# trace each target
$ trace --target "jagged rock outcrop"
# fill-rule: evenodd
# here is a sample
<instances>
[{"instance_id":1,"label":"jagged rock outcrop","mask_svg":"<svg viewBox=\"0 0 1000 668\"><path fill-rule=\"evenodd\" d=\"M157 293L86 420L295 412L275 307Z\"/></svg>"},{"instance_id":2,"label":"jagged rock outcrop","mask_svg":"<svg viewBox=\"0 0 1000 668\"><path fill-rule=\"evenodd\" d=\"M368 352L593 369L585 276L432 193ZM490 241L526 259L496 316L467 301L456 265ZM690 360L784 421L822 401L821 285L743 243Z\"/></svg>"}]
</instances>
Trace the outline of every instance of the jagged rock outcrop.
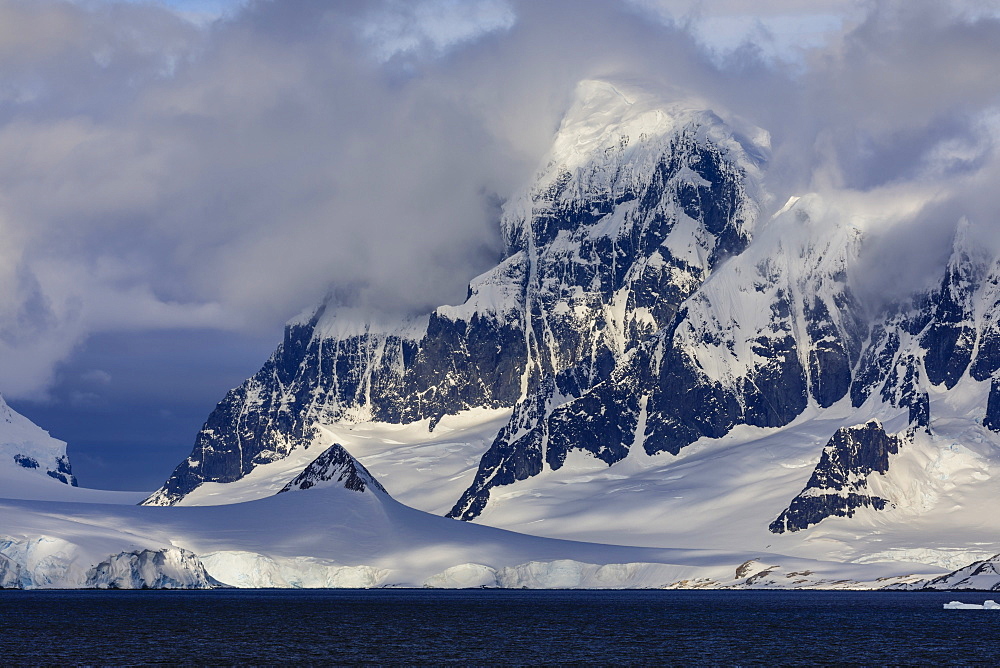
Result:
<instances>
[{"instance_id":1,"label":"jagged rock outcrop","mask_svg":"<svg viewBox=\"0 0 1000 668\"><path fill-rule=\"evenodd\" d=\"M543 412L538 398L529 397L523 404L537 407L532 411L515 410L518 443L536 448L552 469L558 469L570 449L586 451L609 464L622 460L636 442L649 454L674 453L699 439L724 437L737 423L774 428L790 423L811 401L829 407L849 392L852 368L860 358L867 330L847 281L847 271L857 252L861 236L853 227L829 225L818 197L792 202L783 214L763 227L753 244L719 268L683 303L669 324L637 344L599 384L576 396L561 393L557 402L547 400ZM483 459L475 480L449 514L468 521L477 517L487 503L491 488L521 479L504 470L525 457L503 432ZM531 414L533 421L527 425L523 416Z\"/></svg>"},{"instance_id":2,"label":"jagged rock outcrop","mask_svg":"<svg viewBox=\"0 0 1000 668\"><path fill-rule=\"evenodd\" d=\"M892 501L868 492L868 479L873 473L884 474L889 470L890 456L898 453L904 439L897 435L887 434L879 421L873 420L863 425L842 428L837 431L824 448L820 460L803 490L769 526L770 532L779 534L789 531L798 531L814 525L831 516L852 517L858 508L867 507L882 511Z\"/></svg>"},{"instance_id":3,"label":"jagged rock outcrop","mask_svg":"<svg viewBox=\"0 0 1000 668\"><path fill-rule=\"evenodd\" d=\"M325 486L324 483L343 487L352 491L363 492L370 487L386 493L384 487L352 456L340 444L334 444L321 454L277 493L281 493L293 490L304 490L319 486Z\"/></svg>"},{"instance_id":4,"label":"jagged rock outcrop","mask_svg":"<svg viewBox=\"0 0 1000 668\"><path fill-rule=\"evenodd\" d=\"M861 406L875 393L881 400L894 406L908 409L911 422L924 427L930 427L928 384L952 389L967 372L976 380L986 380L1000 368L1000 332L997 328L1000 294L997 289L999 267L972 241L968 224L963 221L957 230L950 259L938 288L917 294L906 302L891 306L881 322L873 327L870 342L856 371L851 393L853 406Z\"/></svg>"}]
</instances>

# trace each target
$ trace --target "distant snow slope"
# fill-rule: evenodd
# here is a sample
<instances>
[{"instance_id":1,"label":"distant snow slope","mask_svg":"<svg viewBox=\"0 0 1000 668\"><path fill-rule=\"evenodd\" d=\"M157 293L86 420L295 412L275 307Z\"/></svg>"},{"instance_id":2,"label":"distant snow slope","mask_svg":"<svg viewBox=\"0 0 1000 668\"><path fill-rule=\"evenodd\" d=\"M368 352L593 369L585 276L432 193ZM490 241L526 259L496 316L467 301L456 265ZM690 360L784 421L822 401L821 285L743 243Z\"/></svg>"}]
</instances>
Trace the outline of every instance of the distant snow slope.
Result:
<instances>
[{"instance_id":1,"label":"distant snow slope","mask_svg":"<svg viewBox=\"0 0 1000 668\"><path fill-rule=\"evenodd\" d=\"M45 431L9 407L0 395L0 481L6 478L11 486L18 480L25 486L44 483L37 477L42 476L60 483L73 486L77 485L66 451L66 443L53 438Z\"/></svg>"},{"instance_id":2,"label":"distant snow slope","mask_svg":"<svg viewBox=\"0 0 1000 668\"><path fill-rule=\"evenodd\" d=\"M875 587L882 576L901 582L938 575L944 570L899 563L858 566L790 557L764 551L733 551L620 547L537 538L433 516L401 505L379 490L357 492L338 485L294 491L249 502L199 507L152 507L12 500L0 500L0 584L21 587L205 587L215 579L234 586L327 587L413 586L600 587L718 586Z\"/></svg>"},{"instance_id":3,"label":"distant snow slope","mask_svg":"<svg viewBox=\"0 0 1000 668\"><path fill-rule=\"evenodd\" d=\"M49 433L9 407L0 395L0 497L9 499L77 501L96 503L136 503L144 497L141 493L103 491L79 488L72 470L65 442L51 437Z\"/></svg>"}]
</instances>

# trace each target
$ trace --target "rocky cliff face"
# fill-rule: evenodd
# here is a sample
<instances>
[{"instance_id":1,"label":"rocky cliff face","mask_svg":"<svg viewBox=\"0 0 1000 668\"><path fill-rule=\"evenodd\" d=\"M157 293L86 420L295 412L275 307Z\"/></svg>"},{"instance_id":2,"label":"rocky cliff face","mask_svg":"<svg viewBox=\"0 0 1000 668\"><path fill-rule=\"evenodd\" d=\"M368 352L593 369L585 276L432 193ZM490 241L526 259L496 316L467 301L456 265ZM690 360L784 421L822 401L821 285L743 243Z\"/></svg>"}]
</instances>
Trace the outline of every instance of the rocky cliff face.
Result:
<instances>
[{"instance_id":1,"label":"rocky cliff face","mask_svg":"<svg viewBox=\"0 0 1000 668\"><path fill-rule=\"evenodd\" d=\"M885 474L889 469L890 456L898 453L901 443L905 443L906 438L886 433L881 423L873 420L863 425L839 429L824 448L819 463L814 470L805 488L769 527L771 532L780 534L786 531L798 531L814 525L831 516L852 517L858 508L869 507L882 511L891 501L868 492L868 477L874 473Z\"/></svg>"},{"instance_id":2,"label":"rocky cliff face","mask_svg":"<svg viewBox=\"0 0 1000 668\"><path fill-rule=\"evenodd\" d=\"M425 318L403 323L376 323L355 312L326 305L287 327L284 341L260 372L225 397L199 432L193 453L147 503L172 504L203 481L235 481L258 465L283 458L293 449L308 446L316 436L315 425L339 420L401 422L429 419L432 429L439 417L471 408L512 406L549 388L560 397L577 397L604 381L639 344L670 324L681 305L722 260L745 249L757 214L757 175L764 146L736 138L714 114L630 98L608 83L588 82L581 87L579 101L566 117L548 161L531 187L508 203L502 223L508 255L498 267L472 281L465 305L440 308Z\"/></svg>"},{"instance_id":3,"label":"rocky cliff face","mask_svg":"<svg viewBox=\"0 0 1000 668\"><path fill-rule=\"evenodd\" d=\"M603 381L576 395L564 392L542 401L541 394L516 407L514 418L521 428L501 433L481 465L475 481L449 515L472 520L485 508L491 488L521 478L528 470L513 474L508 470L526 457L520 450L536 450L552 469L559 469L569 450L586 451L609 464L622 460L637 443L647 454L673 453L703 437L719 438L740 423L770 428L786 425L803 411L810 401L825 408L846 396L867 332L847 282L847 270L857 250L859 234L853 227L830 227L814 217L822 213L822 203L815 199L792 203L786 212L763 226L753 244L719 268L685 300L667 326L638 342Z\"/></svg>"},{"instance_id":4,"label":"rocky cliff face","mask_svg":"<svg viewBox=\"0 0 1000 668\"><path fill-rule=\"evenodd\" d=\"M967 223L962 223L957 230L950 260L937 288L917 293L907 302L893 306L873 328L870 342L856 371L851 393L853 406L861 406L875 393L881 401L909 410L911 421L927 427L930 421L928 390L932 387L951 390L967 373L977 381L989 380L1000 368L1000 331L997 320L1000 315L1000 293L997 288L999 266L971 243Z\"/></svg>"}]
</instances>

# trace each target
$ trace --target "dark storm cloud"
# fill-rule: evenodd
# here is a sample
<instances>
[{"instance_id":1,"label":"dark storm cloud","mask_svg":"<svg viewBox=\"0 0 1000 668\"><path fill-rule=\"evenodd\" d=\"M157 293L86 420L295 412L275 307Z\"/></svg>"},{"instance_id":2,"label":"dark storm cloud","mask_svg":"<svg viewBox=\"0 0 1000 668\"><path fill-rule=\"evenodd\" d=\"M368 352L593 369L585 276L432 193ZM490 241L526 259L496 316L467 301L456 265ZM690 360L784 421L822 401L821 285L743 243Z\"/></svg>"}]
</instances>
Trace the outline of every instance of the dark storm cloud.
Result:
<instances>
[{"instance_id":1,"label":"dark storm cloud","mask_svg":"<svg viewBox=\"0 0 1000 668\"><path fill-rule=\"evenodd\" d=\"M199 26L152 4L0 0L0 356L0 390L20 396L44 392L56 364L94 333L210 328L244 332L271 330L333 288L357 303L385 310L410 311L462 300L468 279L492 265L500 251L496 228L497 203L526 180L542 156L579 79L620 77L700 99L725 114L741 116L772 133L774 153L768 185L778 208L787 196L817 189L835 200L840 192L891 189L893 198L918 202L890 221L894 230L915 220L931 185L942 231L963 215L1000 220L977 180L994 169L1000 33L996 20L967 3L817 3L810 25L833 26L828 45L796 52L787 63L760 42L804 12L795 2L760 2L747 20L749 40L732 50L705 47L705 26L741 26L747 3L717 5L649 0L346 2L291 0L254 2L221 21ZM888 248L928 254L910 234Z\"/></svg>"}]
</instances>

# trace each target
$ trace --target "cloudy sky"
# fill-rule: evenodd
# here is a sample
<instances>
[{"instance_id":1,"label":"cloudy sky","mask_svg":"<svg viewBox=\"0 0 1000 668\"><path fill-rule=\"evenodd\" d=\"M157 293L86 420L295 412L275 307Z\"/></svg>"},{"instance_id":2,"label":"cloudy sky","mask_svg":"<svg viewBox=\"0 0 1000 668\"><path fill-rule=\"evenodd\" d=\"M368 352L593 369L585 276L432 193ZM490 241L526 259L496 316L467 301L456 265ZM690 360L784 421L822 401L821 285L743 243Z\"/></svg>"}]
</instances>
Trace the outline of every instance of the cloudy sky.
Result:
<instances>
[{"instance_id":1,"label":"cloudy sky","mask_svg":"<svg viewBox=\"0 0 1000 668\"><path fill-rule=\"evenodd\" d=\"M856 202L911 200L907 215L877 231L870 285L902 289L938 261L958 218L968 216L990 240L996 225L1000 112L1000 22L994 1L758 0L0 0L0 390L13 406L65 441L83 484L115 488L153 489L190 449L196 430L223 394L257 369L279 340L283 323L334 289L343 301L397 314L462 301L468 279L493 265L501 252L496 226L498 207L535 170L578 80L609 76L677 91L770 131L774 151L767 184L777 209L790 194L817 191Z\"/></svg>"}]
</instances>

